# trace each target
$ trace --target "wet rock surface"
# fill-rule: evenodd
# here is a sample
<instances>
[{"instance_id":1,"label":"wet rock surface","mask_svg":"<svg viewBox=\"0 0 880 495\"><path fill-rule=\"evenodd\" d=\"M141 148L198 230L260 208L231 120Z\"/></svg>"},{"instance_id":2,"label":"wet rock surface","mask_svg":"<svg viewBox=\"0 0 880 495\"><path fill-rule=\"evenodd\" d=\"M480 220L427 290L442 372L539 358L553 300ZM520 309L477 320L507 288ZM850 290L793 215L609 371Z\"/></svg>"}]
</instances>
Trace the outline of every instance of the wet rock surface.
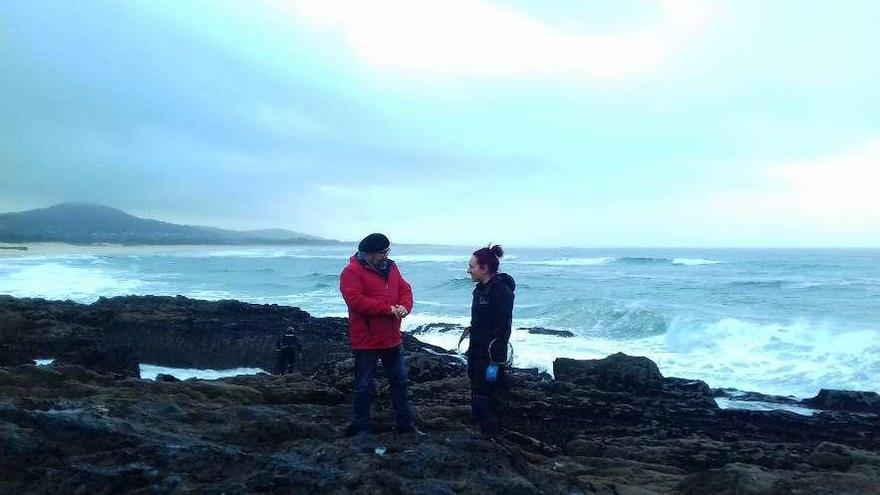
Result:
<instances>
[{"instance_id":1,"label":"wet rock surface","mask_svg":"<svg viewBox=\"0 0 880 495\"><path fill-rule=\"evenodd\" d=\"M541 327L531 327L527 328L521 328L517 330L525 330L530 334L547 335L561 337L566 338L570 338L575 337L575 334L569 331L565 330L561 330L549 329Z\"/></svg>"},{"instance_id":2,"label":"wet rock surface","mask_svg":"<svg viewBox=\"0 0 880 495\"><path fill-rule=\"evenodd\" d=\"M344 319L317 319L293 308L172 298L127 297L103 300L92 305L0 298L0 329L10 356L60 357L48 368L6 361L0 368L0 493L377 493L449 494L458 493L570 494L719 493L880 493L880 419L872 413L831 410L804 417L793 413L718 409L708 386L700 381L662 377L650 361L620 354L601 360L560 364L571 369L554 380L533 371L515 371L503 398L502 434L493 443L475 434L470 419L468 382L460 357L405 336L411 400L425 436L395 433L384 379L377 380L373 436L365 440L342 437L351 409L352 363L347 347ZM263 374L214 380L138 379L125 372L133 358L168 366L199 367L211 361L230 368L271 362L275 335L291 323L298 325L304 350L294 373L282 376ZM199 345L220 349L210 338L213 332L224 345L242 346L208 358Z\"/></svg>"},{"instance_id":3,"label":"wet rock surface","mask_svg":"<svg viewBox=\"0 0 880 495\"><path fill-rule=\"evenodd\" d=\"M872 413L876 414L880 414L880 394L873 392L822 389L815 397L803 401L806 405L824 409Z\"/></svg>"},{"instance_id":4,"label":"wet rock surface","mask_svg":"<svg viewBox=\"0 0 880 495\"><path fill-rule=\"evenodd\" d=\"M558 380L567 381L583 385L589 385L606 390L635 390L644 391L661 389L663 385L663 377L655 363L645 357L630 357L620 352L603 359L589 360L579 360L564 358L559 358L554 361L553 367L554 375Z\"/></svg>"}]
</instances>

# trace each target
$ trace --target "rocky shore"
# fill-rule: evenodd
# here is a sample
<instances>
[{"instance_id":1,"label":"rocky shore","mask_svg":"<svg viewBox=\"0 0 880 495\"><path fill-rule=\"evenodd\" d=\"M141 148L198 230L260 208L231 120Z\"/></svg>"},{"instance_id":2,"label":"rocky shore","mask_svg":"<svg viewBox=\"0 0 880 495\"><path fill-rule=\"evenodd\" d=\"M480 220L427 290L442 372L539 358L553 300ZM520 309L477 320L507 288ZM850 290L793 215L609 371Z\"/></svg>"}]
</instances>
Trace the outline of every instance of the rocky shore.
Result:
<instances>
[{"instance_id":1,"label":"rocky shore","mask_svg":"<svg viewBox=\"0 0 880 495\"><path fill-rule=\"evenodd\" d=\"M353 376L344 318L314 318L297 308L226 301L210 302L178 297L125 297L102 299L90 305L0 296L0 493L162 494L167 493L231 494L244 493L570 494L723 493L735 494L880 493L880 398L873 392L823 391L808 402L736 392L737 399L787 403L815 409L815 414L718 408L715 398L735 396L731 391L712 390L704 382L663 376L651 360L619 354L592 361L556 360L553 379L534 370L515 370L505 402L504 432L494 443L475 435L470 419L468 383L460 357L405 336L412 403L426 436L394 434L383 380L378 380L374 435L369 444L340 436L349 416ZM214 380L139 379L138 363L194 368L272 367L274 340L280 330L291 325L300 328L303 351L294 374L279 376L263 374ZM34 358L55 358L51 366L34 366Z\"/></svg>"}]
</instances>

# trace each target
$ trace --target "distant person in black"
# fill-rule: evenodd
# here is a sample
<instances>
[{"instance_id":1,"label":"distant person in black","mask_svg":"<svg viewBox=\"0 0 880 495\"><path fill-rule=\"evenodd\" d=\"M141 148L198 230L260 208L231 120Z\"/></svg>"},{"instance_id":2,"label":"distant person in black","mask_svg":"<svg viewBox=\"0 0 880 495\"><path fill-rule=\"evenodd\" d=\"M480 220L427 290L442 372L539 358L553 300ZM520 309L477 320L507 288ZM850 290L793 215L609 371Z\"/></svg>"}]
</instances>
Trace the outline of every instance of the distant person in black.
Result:
<instances>
[{"instance_id":1,"label":"distant person in black","mask_svg":"<svg viewBox=\"0 0 880 495\"><path fill-rule=\"evenodd\" d=\"M293 327L288 327L283 335L279 336L276 342L276 374L282 375L291 373L298 354L301 352L301 347L296 334L296 329Z\"/></svg>"},{"instance_id":2,"label":"distant person in black","mask_svg":"<svg viewBox=\"0 0 880 495\"><path fill-rule=\"evenodd\" d=\"M505 273L498 273L499 259L504 255L501 245L490 245L474 252L469 261L468 273L477 284L473 291L469 345L467 353L468 363L468 374L470 379L472 395L471 404L473 414L484 436L494 438L498 431L497 412L498 405L491 404L506 383L506 365L508 358L508 343L511 332L515 284L513 278Z\"/></svg>"}]
</instances>

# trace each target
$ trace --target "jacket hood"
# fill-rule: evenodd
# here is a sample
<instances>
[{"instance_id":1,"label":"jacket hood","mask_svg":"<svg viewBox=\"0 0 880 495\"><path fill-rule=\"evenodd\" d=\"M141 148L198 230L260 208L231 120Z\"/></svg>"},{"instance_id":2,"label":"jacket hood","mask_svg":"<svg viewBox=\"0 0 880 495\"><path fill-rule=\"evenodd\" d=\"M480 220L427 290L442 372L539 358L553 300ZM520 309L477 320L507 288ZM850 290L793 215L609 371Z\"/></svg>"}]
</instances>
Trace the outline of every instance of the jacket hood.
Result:
<instances>
[{"instance_id":1,"label":"jacket hood","mask_svg":"<svg viewBox=\"0 0 880 495\"><path fill-rule=\"evenodd\" d=\"M498 273L494 278L497 282L501 282L506 284L510 288L511 292L515 292L516 284L513 278L509 274L505 273Z\"/></svg>"}]
</instances>

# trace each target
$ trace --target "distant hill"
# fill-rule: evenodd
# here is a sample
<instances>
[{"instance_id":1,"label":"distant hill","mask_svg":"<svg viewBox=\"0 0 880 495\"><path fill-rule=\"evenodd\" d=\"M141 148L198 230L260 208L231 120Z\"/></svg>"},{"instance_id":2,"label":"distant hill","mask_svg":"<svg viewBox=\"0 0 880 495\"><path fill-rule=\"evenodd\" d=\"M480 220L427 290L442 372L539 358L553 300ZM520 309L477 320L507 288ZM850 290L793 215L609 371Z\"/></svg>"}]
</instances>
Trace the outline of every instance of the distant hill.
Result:
<instances>
[{"instance_id":1,"label":"distant hill","mask_svg":"<svg viewBox=\"0 0 880 495\"><path fill-rule=\"evenodd\" d=\"M46 208L0 214L0 242L16 243L29 242L64 242L76 244L110 243L117 244L156 244L160 245L191 244L331 244L340 242L315 236L282 229L239 231L208 227L183 225L136 217L118 209L98 204L86 203L63 203Z\"/></svg>"}]
</instances>

